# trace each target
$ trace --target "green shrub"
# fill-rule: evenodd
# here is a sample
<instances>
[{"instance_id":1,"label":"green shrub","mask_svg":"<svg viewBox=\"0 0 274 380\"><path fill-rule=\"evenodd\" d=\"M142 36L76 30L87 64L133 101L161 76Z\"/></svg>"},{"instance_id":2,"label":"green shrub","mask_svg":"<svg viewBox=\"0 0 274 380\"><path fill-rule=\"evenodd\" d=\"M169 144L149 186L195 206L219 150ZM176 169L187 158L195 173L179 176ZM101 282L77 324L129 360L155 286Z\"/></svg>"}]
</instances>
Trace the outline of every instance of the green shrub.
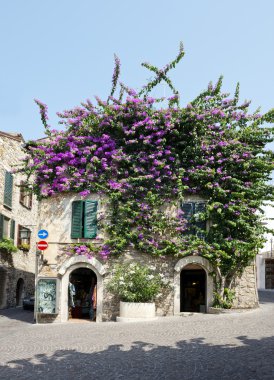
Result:
<instances>
[{"instance_id":1,"label":"green shrub","mask_svg":"<svg viewBox=\"0 0 274 380\"><path fill-rule=\"evenodd\" d=\"M109 291L117 295L121 301L128 302L153 302L158 294L159 294L162 288L168 286L168 281L165 280L163 275L154 273L153 269L147 266L144 266L138 263L128 263L120 265L118 263L114 268L112 277L107 287Z\"/></svg>"},{"instance_id":2,"label":"green shrub","mask_svg":"<svg viewBox=\"0 0 274 380\"><path fill-rule=\"evenodd\" d=\"M12 240L7 238L2 238L4 239L0 240L0 252L9 253L15 252L17 251L17 247L15 247Z\"/></svg>"}]
</instances>

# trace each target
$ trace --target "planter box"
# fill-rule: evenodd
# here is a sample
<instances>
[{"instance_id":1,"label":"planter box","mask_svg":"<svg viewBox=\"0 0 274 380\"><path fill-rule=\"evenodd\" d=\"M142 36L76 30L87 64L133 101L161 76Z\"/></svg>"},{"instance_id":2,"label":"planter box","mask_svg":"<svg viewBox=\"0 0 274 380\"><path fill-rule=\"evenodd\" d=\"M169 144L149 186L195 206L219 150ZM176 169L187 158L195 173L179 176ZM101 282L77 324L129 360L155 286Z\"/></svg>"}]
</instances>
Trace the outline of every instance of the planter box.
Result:
<instances>
[{"instance_id":1,"label":"planter box","mask_svg":"<svg viewBox=\"0 0 274 380\"><path fill-rule=\"evenodd\" d=\"M120 305L120 316L116 318L117 322L131 322L142 321L153 320L157 319L155 316L155 303L142 303L126 302L122 302L121 300Z\"/></svg>"}]
</instances>

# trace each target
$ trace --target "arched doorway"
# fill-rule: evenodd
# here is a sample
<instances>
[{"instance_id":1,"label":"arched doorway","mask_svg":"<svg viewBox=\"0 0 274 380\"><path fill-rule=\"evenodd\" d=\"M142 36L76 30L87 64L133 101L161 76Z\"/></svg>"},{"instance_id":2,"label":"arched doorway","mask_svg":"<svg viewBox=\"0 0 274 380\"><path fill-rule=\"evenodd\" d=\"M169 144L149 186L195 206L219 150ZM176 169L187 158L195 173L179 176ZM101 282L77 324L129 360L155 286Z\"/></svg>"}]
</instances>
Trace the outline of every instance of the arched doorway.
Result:
<instances>
[{"instance_id":1,"label":"arched doorway","mask_svg":"<svg viewBox=\"0 0 274 380\"><path fill-rule=\"evenodd\" d=\"M24 294L24 280L21 278L19 278L17 282L16 291L16 306L22 306L22 302Z\"/></svg>"},{"instance_id":2,"label":"arched doorway","mask_svg":"<svg viewBox=\"0 0 274 380\"><path fill-rule=\"evenodd\" d=\"M97 301L96 318L96 322L101 322L103 318L103 277L105 273L104 265L100 262L94 257L90 258L83 256L72 256L63 263L60 268L58 272L58 277L59 275L61 280L60 295L60 304L59 308L60 314L60 322L67 322L69 318L68 309L68 294L69 278L71 273L75 270L81 268L86 268L92 270L96 274L97 282Z\"/></svg>"},{"instance_id":3,"label":"arched doorway","mask_svg":"<svg viewBox=\"0 0 274 380\"><path fill-rule=\"evenodd\" d=\"M94 320L96 319L97 285L97 277L94 271L88 268L81 267L76 269L71 272L69 277L68 296L68 311L69 319L85 319Z\"/></svg>"},{"instance_id":4,"label":"arched doorway","mask_svg":"<svg viewBox=\"0 0 274 380\"><path fill-rule=\"evenodd\" d=\"M180 312L206 312L206 273L203 268L196 264L189 264L182 269L180 276Z\"/></svg>"},{"instance_id":5,"label":"arched doorway","mask_svg":"<svg viewBox=\"0 0 274 380\"><path fill-rule=\"evenodd\" d=\"M209 307L211 307L213 303L213 292L214 286L212 273L214 273L214 269L208 260L200 256L188 256L179 260L175 266L174 279L174 315L179 315L184 309L189 307L185 301L186 297L190 298L190 294L194 294L199 293L200 299L195 301L196 305L195 309L199 312L207 312ZM188 286L188 283L190 288L194 286L194 290L187 290L186 294L182 294ZM202 302L203 290L204 288L204 305ZM199 281L200 284L195 284ZM190 302L195 300L193 298ZM201 291L202 295L200 295Z\"/></svg>"}]
</instances>

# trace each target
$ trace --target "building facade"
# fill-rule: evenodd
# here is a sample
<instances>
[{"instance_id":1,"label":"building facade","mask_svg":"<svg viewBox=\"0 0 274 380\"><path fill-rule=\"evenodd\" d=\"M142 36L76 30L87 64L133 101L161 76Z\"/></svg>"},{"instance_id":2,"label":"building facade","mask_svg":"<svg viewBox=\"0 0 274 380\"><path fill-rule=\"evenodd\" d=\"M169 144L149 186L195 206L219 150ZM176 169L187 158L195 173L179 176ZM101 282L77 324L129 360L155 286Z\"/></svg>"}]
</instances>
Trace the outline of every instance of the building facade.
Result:
<instances>
[{"instance_id":1,"label":"building facade","mask_svg":"<svg viewBox=\"0 0 274 380\"><path fill-rule=\"evenodd\" d=\"M97 300L96 321L106 321L115 319L119 314L119 300L107 290L107 284L111 277L114 264L126 261L136 261L150 266L163 276L172 285L156 298L156 312L157 316L178 315L183 312L208 312L213 303L214 291L213 268L208 260L200 256L189 256L182 258L169 257L158 258L135 251L130 248L118 257L111 256L105 260L98 254L91 255L71 254L67 249L71 243L92 243L94 247L101 245L105 239L104 230L99 228L97 222L102 214L107 212L107 202L103 195L90 195L83 200L79 195L71 194L60 194L42 200L39 207L39 229L46 229L49 234L47 239L48 247L43 254L43 264L39 267L38 280L38 311L37 318L38 322L65 322L72 318L88 318L88 295L92 284L97 283ZM246 268L241 277L237 278L234 284L235 293L234 308L253 308L258 306L255 272L255 265ZM195 203L201 206L201 198L186 199L186 203ZM70 288L72 282L74 287L73 302ZM167 213L175 210L167 209ZM71 309L71 302L75 303Z\"/></svg>"},{"instance_id":2,"label":"building facade","mask_svg":"<svg viewBox=\"0 0 274 380\"><path fill-rule=\"evenodd\" d=\"M34 291L35 254L36 250L35 238L37 213L37 201L25 185L24 177L19 173L13 173L21 163L25 155L22 148L24 141L22 135L18 134L5 133L0 131L0 309L18 306L22 305L23 297L33 295ZM10 244L14 247L13 252L8 248L5 248L5 242Z\"/></svg>"},{"instance_id":3,"label":"building facade","mask_svg":"<svg viewBox=\"0 0 274 380\"><path fill-rule=\"evenodd\" d=\"M264 246L260 251L256 258L257 278L257 285L259 290L274 289L274 239L272 233L268 233L265 237L266 237L266 242ZM265 214L265 218L264 223L268 228L274 230L273 208L270 204L264 207Z\"/></svg>"}]
</instances>

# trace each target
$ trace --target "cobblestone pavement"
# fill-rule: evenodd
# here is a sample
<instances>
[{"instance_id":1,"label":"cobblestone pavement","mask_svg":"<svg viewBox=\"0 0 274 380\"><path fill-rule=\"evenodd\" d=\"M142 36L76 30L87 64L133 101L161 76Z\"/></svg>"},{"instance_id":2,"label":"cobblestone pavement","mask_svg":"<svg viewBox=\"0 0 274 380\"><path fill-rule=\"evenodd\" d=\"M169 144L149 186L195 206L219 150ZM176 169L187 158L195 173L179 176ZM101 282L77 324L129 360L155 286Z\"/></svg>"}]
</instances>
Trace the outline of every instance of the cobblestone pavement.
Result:
<instances>
[{"instance_id":1,"label":"cobblestone pavement","mask_svg":"<svg viewBox=\"0 0 274 380\"><path fill-rule=\"evenodd\" d=\"M266 291L260 294L261 305L260 309L238 313L217 315L195 314L186 316L161 318L156 321L125 324L112 322L104 323L76 323L37 325L32 324L32 313L19 310L0 310L0 380L29 379L47 380L80 379L110 379L145 380L180 379L233 380L274 379L274 292Z\"/></svg>"}]
</instances>

